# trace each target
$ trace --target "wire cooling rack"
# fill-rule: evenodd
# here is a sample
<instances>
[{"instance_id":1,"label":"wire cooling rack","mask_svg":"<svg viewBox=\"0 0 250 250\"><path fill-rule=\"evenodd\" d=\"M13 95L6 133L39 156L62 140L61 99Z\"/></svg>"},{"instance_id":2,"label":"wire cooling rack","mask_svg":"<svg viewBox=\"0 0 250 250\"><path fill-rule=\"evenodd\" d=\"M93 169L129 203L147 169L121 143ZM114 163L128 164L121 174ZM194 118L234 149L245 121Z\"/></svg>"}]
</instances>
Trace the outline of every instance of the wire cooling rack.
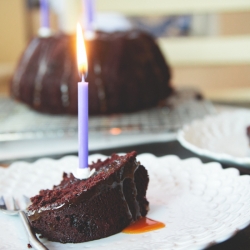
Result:
<instances>
[{"instance_id":1,"label":"wire cooling rack","mask_svg":"<svg viewBox=\"0 0 250 250\"><path fill-rule=\"evenodd\" d=\"M164 106L133 113L124 114L93 116L89 117L89 130L90 138L102 135L108 136L125 135L161 134L171 132L175 132L185 124L197 118L201 118L208 114L215 113L215 108L210 102L199 97L196 92L189 90L178 91L171 97L167 100ZM0 97L0 141L31 140L36 139L72 137L77 135L77 116L63 115L51 115L39 113L28 108L27 106L14 101L6 97Z\"/></svg>"}]
</instances>

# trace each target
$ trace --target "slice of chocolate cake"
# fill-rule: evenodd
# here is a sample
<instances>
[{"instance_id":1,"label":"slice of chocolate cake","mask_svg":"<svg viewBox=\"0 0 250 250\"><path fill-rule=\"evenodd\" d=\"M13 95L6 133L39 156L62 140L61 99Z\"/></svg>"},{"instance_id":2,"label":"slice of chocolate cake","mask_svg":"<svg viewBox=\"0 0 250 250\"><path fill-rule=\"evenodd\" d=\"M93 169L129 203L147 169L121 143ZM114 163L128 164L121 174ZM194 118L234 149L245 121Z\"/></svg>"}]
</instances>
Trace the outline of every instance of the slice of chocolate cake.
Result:
<instances>
[{"instance_id":1,"label":"slice of chocolate cake","mask_svg":"<svg viewBox=\"0 0 250 250\"><path fill-rule=\"evenodd\" d=\"M51 190L41 190L39 194L31 199L32 203L28 210L28 217L31 225L36 232L52 241L56 241L64 243L73 243L89 241L109 236L117 233L133 222L146 215L148 210L148 202L146 198L146 192L149 180L147 170L140 163L136 161L136 152L131 152L124 156L113 155L104 161L98 161L89 166L91 169L96 168L95 172L89 179L83 180L76 179L73 175L64 173L62 182Z\"/></svg>"}]
</instances>

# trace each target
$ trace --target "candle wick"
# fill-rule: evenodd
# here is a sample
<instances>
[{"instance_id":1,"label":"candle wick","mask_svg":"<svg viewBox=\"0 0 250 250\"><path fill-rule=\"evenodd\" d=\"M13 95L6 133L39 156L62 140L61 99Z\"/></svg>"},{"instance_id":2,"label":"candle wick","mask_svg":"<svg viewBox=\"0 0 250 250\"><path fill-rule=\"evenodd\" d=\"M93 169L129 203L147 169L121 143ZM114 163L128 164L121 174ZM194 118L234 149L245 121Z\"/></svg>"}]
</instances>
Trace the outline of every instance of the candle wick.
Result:
<instances>
[{"instance_id":1,"label":"candle wick","mask_svg":"<svg viewBox=\"0 0 250 250\"><path fill-rule=\"evenodd\" d=\"M83 72L82 75L82 82L85 82L85 78Z\"/></svg>"}]
</instances>

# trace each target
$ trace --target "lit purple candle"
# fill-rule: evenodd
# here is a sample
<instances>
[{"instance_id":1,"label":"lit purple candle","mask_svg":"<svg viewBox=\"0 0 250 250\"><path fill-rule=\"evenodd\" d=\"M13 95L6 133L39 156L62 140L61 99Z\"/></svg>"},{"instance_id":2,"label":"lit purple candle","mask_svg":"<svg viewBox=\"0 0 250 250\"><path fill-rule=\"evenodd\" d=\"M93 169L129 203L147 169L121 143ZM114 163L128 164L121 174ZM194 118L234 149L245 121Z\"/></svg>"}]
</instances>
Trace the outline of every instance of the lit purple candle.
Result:
<instances>
[{"instance_id":1,"label":"lit purple candle","mask_svg":"<svg viewBox=\"0 0 250 250\"><path fill-rule=\"evenodd\" d=\"M88 82L85 82L84 77L83 75L82 77L82 81L78 83L78 139L79 149L78 153L79 157L79 168L88 168Z\"/></svg>"},{"instance_id":2,"label":"lit purple candle","mask_svg":"<svg viewBox=\"0 0 250 250\"><path fill-rule=\"evenodd\" d=\"M88 178L90 174L90 171L88 167L88 83L84 81L84 76L87 72L88 65L87 62L87 58L83 36L82 29L80 25L81 24L77 24L77 54L78 68L80 73L82 77L82 81L78 83L78 140L79 148L78 152L79 160L79 166L74 174L76 178L83 179Z\"/></svg>"},{"instance_id":3,"label":"lit purple candle","mask_svg":"<svg viewBox=\"0 0 250 250\"><path fill-rule=\"evenodd\" d=\"M44 28L48 28L50 27L49 18L49 5L48 0L40 0L40 4L41 16L41 27Z\"/></svg>"}]
</instances>

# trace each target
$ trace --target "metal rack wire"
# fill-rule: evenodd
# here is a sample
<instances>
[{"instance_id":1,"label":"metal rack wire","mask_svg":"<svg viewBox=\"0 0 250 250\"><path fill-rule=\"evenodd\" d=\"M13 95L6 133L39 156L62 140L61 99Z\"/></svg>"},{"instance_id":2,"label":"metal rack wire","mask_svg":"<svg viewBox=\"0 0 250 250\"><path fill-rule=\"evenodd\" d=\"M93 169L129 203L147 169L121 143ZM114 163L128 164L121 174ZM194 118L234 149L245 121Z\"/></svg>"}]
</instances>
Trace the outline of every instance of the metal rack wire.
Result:
<instances>
[{"instance_id":1,"label":"metal rack wire","mask_svg":"<svg viewBox=\"0 0 250 250\"><path fill-rule=\"evenodd\" d=\"M215 112L214 106L209 101L198 98L196 92L188 90L176 92L173 96L169 98L164 106L127 114L103 115L89 117L89 130L90 136L103 135L133 135L153 133L162 133L175 132L185 124L193 120ZM35 139L66 137L76 136L77 132L77 116L63 115L51 115L38 113L30 109L26 106L3 96L0 100L0 141L30 140Z\"/></svg>"}]
</instances>

